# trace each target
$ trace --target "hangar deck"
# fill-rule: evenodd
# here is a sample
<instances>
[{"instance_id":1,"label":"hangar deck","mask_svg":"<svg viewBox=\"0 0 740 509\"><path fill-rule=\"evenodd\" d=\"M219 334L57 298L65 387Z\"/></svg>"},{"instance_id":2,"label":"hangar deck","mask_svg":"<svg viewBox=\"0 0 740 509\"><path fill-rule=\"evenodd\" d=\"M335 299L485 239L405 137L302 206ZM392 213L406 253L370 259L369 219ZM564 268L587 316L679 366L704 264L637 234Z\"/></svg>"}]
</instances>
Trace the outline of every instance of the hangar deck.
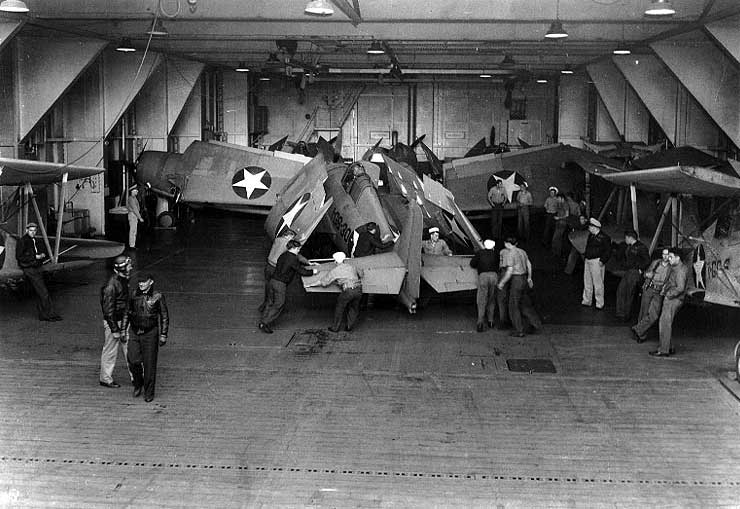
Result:
<instances>
[{"instance_id":1,"label":"hangar deck","mask_svg":"<svg viewBox=\"0 0 740 509\"><path fill-rule=\"evenodd\" d=\"M170 306L172 325L169 344L160 350L157 396L151 404L132 398L130 388L106 389L97 385L102 331L97 291L107 271L102 263L51 286L63 323L36 322L32 299L0 298L0 504L15 507L620 507L671 506L704 507L736 506L740 483L740 449L736 382L728 376L739 316L734 309L683 309L676 326L677 357L658 360L647 355L653 344L636 345L610 312L585 311L578 304L578 281L551 270L537 271L538 305L545 318L544 332L519 339L503 331L475 333L473 294L433 299L414 317L382 304L367 311L354 334L310 334L329 325L334 297L306 294L294 289L274 335L261 334L255 326L263 289L262 272L266 250L259 222L241 217L209 215L185 236L160 234L151 253L137 251L136 269L153 273ZM507 360L550 359L557 373L511 372ZM114 377L123 384L127 376L120 358Z\"/></svg>"}]
</instances>

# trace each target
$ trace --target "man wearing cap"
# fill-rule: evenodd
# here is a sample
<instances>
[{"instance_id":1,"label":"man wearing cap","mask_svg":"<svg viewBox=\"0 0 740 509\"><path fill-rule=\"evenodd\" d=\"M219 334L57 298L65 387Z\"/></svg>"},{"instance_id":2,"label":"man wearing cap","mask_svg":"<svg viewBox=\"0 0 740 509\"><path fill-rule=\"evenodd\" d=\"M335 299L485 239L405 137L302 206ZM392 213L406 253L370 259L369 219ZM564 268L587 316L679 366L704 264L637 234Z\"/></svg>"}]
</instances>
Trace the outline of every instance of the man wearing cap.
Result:
<instances>
[{"instance_id":1,"label":"man wearing cap","mask_svg":"<svg viewBox=\"0 0 740 509\"><path fill-rule=\"evenodd\" d=\"M542 241L543 245L547 247L550 246L555 228L555 216L557 212L558 203L557 196L559 192L558 187L552 186L547 189L549 194L544 203L545 215L545 221Z\"/></svg>"},{"instance_id":2,"label":"man wearing cap","mask_svg":"<svg viewBox=\"0 0 740 509\"><path fill-rule=\"evenodd\" d=\"M293 239L288 241L286 246L287 250L279 256L277 262L274 274L270 280L270 285L266 305L263 310L261 320L259 324L259 329L268 334L273 332L272 325L282 312L284 307L286 296L287 287L296 275L306 276L316 274L318 269L308 269L298 260L298 254L302 244Z\"/></svg>"},{"instance_id":3,"label":"man wearing cap","mask_svg":"<svg viewBox=\"0 0 740 509\"><path fill-rule=\"evenodd\" d=\"M650 263L650 256L647 246L639 240L638 234L633 230L626 230L624 235L626 247L624 257L623 275L617 288L616 297L616 317L621 320L628 321L637 288L641 282L643 272Z\"/></svg>"},{"instance_id":4,"label":"man wearing cap","mask_svg":"<svg viewBox=\"0 0 740 509\"><path fill-rule=\"evenodd\" d=\"M502 223L503 219L504 205L507 199L506 193L503 186L503 181L494 177L495 183L488 192L487 198L491 206L491 234L494 239L501 237Z\"/></svg>"},{"instance_id":5,"label":"man wearing cap","mask_svg":"<svg viewBox=\"0 0 740 509\"><path fill-rule=\"evenodd\" d=\"M425 254L437 255L452 256L452 251L444 240L440 239L439 230L438 226L429 228L430 239L422 241L422 252Z\"/></svg>"},{"instance_id":6,"label":"man wearing cap","mask_svg":"<svg viewBox=\"0 0 740 509\"><path fill-rule=\"evenodd\" d=\"M287 250L287 243L296 237L296 232L289 228L285 228L274 240L270 250L264 270L265 284L264 298L262 303L258 309L261 314L266 306L269 284L275 270L279 256ZM300 263L304 265L316 265L315 263L311 263L302 255L298 252L297 257Z\"/></svg>"},{"instance_id":7,"label":"man wearing cap","mask_svg":"<svg viewBox=\"0 0 740 509\"><path fill-rule=\"evenodd\" d=\"M119 345L126 359L127 353L127 324L129 280L132 268L131 258L123 254L115 258L113 266L113 273L102 287L100 300L103 317L105 339L101 355L101 364L99 382L102 387L117 388L121 386L113 380L112 376L117 358Z\"/></svg>"},{"instance_id":8,"label":"man wearing cap","mask_svg":"<svg viewBox=\"0 0 740 509\"><path fill-rule=\"evenodd\" d=\"M129 228L129 234L128 241L130 249L135 249L138 230L138 223L143 223L144 221L140 211L140 206L138 198L138 188L132 188L126 203Z\"/></svg>"},{"instance_id":9,"label":"man wearing cap","mask_svg":"<svg viewBox=\"0 0 740 509\"><path fill-rule=\"evenodd\" d=\"M493 328L496 305L496 285L498 281L498 274L499 262L498 257L494 251L495 243L492 239L488 239L484 241L484 249L478 250L470 261L470 266L478 270L478 282L476 298L477 308L477 323L476 330L483 333L486 321L489 328Z\"/></svg>"},{"instance_id":10,"label":"man wearing cap","mask_svg":"<svg viewBox=\"0 0 740 509\"><path fill-rule=\"evenodd\" d=\"M514 330L509 335L522 338L525 334L525 324L523 318L526 318L533 329L538 330L542 327L542 323L533 306L528 291L533 287L532 266L527 254L524 250L517 247L518 240L512 236L505 240L505 248L501 252L501 267L506 269L497 285L498 290L503 290L505 286L509 284L508 311Z\"/></svg>"},{"instance_id":11,"label":"man wearing cap","mask_svg":"<svg viewBox=\"0 0 740 509\"><path fill-rule=\"evenodd\" d=\"M164 295L153 289L154 279L150 274L139 278L137 290L130 296L127 319L130 329L127 357L129 369L133 379L134 390L132 395L137 398L143 391L146 403L154 399L158 348L166 344L169 325L169 317Z\"/></svg>"},{"instance_id":12,"label":"man wearing cap","mask_svg":"<svg viewBox=\"0 0 740 509\"><path fill-rule=\"evenodd\" d=\"M36 223L29 222L26 227L26 232L19 240L16 247L16 260L26 279L30 283L33 288L37 298L37 309L39 320L44 321L58 321L63 319L54 312L53 306L48 289L45 284L43 273L41 269L44 260L47 256L43 246L36 238L38 227Z\"/></svg>"},{"instance_id":13,"label":"man wearing cap","mask_svg":"<svg viewBox=\"0 0 740 509\"><path fill-rule=\"evenodd\" d=\"M320 284L324 287L336 282L342 291L337 299L334 312L333 325L328 329L332 332L339 332L342 321L346 316L346 330L351 331L355 324L359 315L360 303L362 296L362 289L360 277L357 270L353 265L345 263L346 255L342 252L337 252L332 255L336 265L328 272L321 277Z\"/></svg>"},{"instance_id":14,"label":"man wearing cap","mask_svg":"<svg viewBox=\"0 0 740 509\"><path fill-rule=\"evenodd\" d=\"M604 306L604 285L605 265L611 254L611 241L610 237L601 231L601 223L593 217L589 219L589 224L588 228L589 232L584 256L585 260L584 265L584 287L581 305L590 307L595 296L596 310L602 310Z\"/></svg>"},{"instance_id":15,"label":"man wearing cap","mask_svg":"<svg viewBox=\"0 0 740 509\"><path fill-rule=\"evenodd\" d=\"M520 238L526 241L529 240L530 232L530 210L533 204L533 198L531 193L528 189L528 182L523 182L517 195L517 210L518 214L517 225L517 233Z\"/></svg>"}]
</instances>

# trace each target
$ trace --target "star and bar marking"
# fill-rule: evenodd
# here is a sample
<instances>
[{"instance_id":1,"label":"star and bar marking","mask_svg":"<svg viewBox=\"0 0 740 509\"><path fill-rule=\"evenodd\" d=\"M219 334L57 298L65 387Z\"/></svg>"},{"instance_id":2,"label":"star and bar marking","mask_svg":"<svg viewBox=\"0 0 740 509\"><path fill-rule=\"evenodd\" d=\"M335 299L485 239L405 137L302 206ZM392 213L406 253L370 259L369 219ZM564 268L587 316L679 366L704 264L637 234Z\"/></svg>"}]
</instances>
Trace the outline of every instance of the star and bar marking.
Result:
<instances>
[{"instance_id":1,"label":"star and bar marking","mask_svg":"<svg viewBox=\"0 0 740 509\"><path fill-rule=\"evenodd\" d=\"M272 182L272 178L268 171L263 168L255 166L248 166L237 171L234 175L232 181L232 188L236 194L242 198L249 200L257 199L265 194L270 188Z\"/></svg>"}]
</instances>

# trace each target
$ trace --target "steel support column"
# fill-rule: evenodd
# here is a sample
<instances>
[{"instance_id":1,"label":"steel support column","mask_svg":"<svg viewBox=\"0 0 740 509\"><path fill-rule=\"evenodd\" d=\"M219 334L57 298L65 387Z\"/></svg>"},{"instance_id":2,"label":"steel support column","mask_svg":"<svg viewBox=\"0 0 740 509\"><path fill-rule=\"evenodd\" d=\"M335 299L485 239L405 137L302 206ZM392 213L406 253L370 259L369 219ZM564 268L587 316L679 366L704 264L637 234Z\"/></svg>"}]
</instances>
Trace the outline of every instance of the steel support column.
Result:
<instances>
[{"instance_id":1,"label":"steel support column","mask_svg":"<svg viewBox=\"0 0 740 509\"><path fill-rule=\"evenodd\" d=\"M588 66L587 70L619 133L627 141L647 141L649 119L648 110L613 62L609 61L601 61Z\"/></svg>"}]
</instances>

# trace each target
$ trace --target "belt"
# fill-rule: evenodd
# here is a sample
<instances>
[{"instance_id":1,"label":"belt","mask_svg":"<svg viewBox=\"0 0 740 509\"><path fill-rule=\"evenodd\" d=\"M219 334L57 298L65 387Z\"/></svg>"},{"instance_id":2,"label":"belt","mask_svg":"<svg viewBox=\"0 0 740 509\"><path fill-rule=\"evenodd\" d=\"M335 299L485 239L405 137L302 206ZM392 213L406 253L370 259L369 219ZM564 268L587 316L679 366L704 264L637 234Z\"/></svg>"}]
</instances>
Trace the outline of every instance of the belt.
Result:
<instances>
[{"instance_id":1,"label":"belt","mask_svg":"<svg viewBox=\"0 0 740 509\"><path fill-rule=\"evenodd\" d=\"M359 288L362 286L359 284L351 286L345 286L341 288L346 291L346 290L350 290L358 288Z\"/></svg>"},{"instance_id":2,"label":"belt","mask_svg":"<svg viewBox=\"0 0 740 509\"><path fill-rule=\"evenodd\" d=\"M147 333L155 329L157 327L155 326L151 327L146 329L140 328L135 329L132 327L133 332L137 335L142 335Z\"/></svg>"},{"instance_id":3,"label":"belt","mask_svg":"<svg viewBox=\"0 0 740 509\"><path fill-rule=\"evenodd\" d=\"M664 285L663 284L659 284L652 282L651 282L647 284L648 289L649 288L651 288L659 292L660 291L661 291Z\"/></svg>"}]
</instances>

